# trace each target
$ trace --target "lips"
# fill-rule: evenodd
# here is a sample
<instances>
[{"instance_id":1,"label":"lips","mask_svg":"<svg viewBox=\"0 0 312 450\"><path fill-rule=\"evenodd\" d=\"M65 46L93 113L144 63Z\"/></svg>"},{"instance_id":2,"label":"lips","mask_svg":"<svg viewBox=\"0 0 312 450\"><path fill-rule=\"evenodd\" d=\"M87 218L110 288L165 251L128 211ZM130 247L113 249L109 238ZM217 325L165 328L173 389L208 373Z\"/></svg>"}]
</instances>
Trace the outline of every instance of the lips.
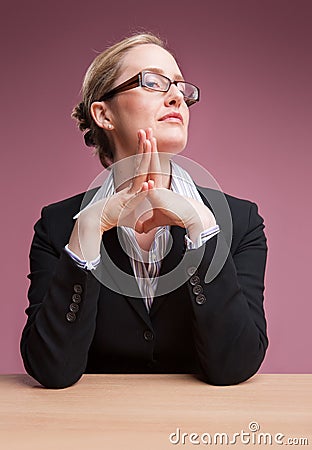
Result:
<instances>
[{"instance_id":1,"label":"lips","mask_svg":"<svg viewBox=\"0 0 312 450\"><path fill-rule=\"evenodd\" d=\"M159 119L159 121L165 121L177 123L182 123L183 125L183 119L182 115L178 113L172 112L173 113L169 113Z\"/></svg>"}]
</instances>

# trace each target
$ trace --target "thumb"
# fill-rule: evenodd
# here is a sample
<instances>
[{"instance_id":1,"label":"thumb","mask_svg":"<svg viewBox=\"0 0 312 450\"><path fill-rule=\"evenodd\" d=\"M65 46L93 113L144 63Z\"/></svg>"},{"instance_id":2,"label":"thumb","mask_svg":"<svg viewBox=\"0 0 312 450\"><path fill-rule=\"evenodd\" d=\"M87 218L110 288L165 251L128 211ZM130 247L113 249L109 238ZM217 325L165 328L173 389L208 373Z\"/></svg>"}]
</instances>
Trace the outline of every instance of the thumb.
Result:
<instances>
[{"instance_id":1,"label":"thumb","mask_svg":"<svg viewBox=\"0 0 312 450\"><path fill-rule=\"evenodd\" d=\"M138 219L135 224L135 227L134 228L136 232L140 234L144 233L144 223L143 221Z\"/></svg>"},{"instance_id":2,"label":"thumb","mask_svg":"<svg viewBox=\"0 0 312 450\"><path fill-rule=\"evenodd\" d=\"M156 227L155 221L154 218L154 213L153 216L150 218L141 223L142 228L142 232L147 233L152 230L152 229Z\"/></svg>"}]
</instances>

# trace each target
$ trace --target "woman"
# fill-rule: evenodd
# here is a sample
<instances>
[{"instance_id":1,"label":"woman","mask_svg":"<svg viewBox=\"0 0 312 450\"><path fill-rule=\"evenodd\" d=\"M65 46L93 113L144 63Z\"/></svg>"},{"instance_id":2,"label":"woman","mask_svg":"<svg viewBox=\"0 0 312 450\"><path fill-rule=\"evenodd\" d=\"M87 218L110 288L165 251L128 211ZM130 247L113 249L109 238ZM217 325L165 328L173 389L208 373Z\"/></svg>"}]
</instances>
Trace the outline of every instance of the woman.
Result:
<instances>
[{"instance_id":1,"label":"woman","mask_svg":"<svg viewBox=\"0 0 312 450\"><path fill-rule=\"evenodd\" d=\"M28 317L21 341L21 351L27 372L46 387L61 388L75 383L83 373L194 373L207 383L224 385L242 382L254 374L263 360L268 343L263 305L263 283L267 249L263 222L254 203L225 195L233 223L233 239L230 243L223 226L222 213L217 213L223 194L217 191L197 187L186 172L170 160L172 156L181 152L186 145L189 119L189 106L199 100L199 88L184 80L177 62L161 41L151 34L141 34L123 40L98 56L87 71L83 86L83 99L73 112L88 145L94 146L104 167L111 166L110 175L85 208L81 207L84 196L79 195L44 208L41 219L37 222L30 254L31 264ZM224 258L208 281L206 277L214 263L218 246L223 249Z\"/></svg>"}]
</instances>

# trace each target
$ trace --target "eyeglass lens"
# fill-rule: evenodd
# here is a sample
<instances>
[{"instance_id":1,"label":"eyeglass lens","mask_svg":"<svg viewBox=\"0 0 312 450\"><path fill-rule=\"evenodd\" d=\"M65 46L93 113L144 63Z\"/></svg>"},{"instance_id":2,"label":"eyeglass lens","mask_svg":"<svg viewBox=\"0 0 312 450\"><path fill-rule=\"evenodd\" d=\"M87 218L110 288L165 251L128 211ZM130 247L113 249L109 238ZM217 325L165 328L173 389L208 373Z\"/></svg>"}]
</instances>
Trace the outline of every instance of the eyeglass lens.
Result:
<instances>
[{"instance_id":1,"label":"eyeglass lens","mask_svg":"<svg viewBox=\"0 0 312 450\"><path fill-rule=\"evenodd\" d=\"M166 92L169 88L172 82L166 77L160 74L153 73L149 72L143 72L142 82L143 86L154 90ZM198 91L196 87L189 83L181 81L177 81L179 82L174 83L184 96L185 97L190 99L197 100L198 95Z\"/></svg>"}]
</instances>

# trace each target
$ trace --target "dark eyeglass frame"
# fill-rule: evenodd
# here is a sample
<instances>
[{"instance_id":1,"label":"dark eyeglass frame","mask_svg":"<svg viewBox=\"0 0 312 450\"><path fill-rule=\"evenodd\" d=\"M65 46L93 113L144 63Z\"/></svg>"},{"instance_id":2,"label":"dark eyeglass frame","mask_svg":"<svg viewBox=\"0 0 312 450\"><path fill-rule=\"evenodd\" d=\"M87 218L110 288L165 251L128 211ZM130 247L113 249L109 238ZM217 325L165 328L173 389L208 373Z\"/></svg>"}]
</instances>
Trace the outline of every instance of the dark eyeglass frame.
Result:
<instances>
[{"instance_id":1,"label":"dark eyeglass frame","mask_svg":"<svg viewBox=\"0 0 312 450\"><path fill-rule=\"evenodd\" d=\"M132 77L114 88L102 96L98 101L104 101L110 99L117 94L137 87L144 87L153 91L162 92L168 92L173 83L179 90L179 82L196 88L198 94L197 99L194 99L184 96L184 100L188 107L195 103L199 101L200 95L200 91L198 87L191 83L180 80L178 81L173 81L167 77L161 74L148 71L142 71ZM160 89L154 89L144 84L144 74L148 74L146 73L157 75L162 77L168 80L168 87L166 90ZM184 93L181 91L182 95Z\"/></svg>"}]
</instances>

